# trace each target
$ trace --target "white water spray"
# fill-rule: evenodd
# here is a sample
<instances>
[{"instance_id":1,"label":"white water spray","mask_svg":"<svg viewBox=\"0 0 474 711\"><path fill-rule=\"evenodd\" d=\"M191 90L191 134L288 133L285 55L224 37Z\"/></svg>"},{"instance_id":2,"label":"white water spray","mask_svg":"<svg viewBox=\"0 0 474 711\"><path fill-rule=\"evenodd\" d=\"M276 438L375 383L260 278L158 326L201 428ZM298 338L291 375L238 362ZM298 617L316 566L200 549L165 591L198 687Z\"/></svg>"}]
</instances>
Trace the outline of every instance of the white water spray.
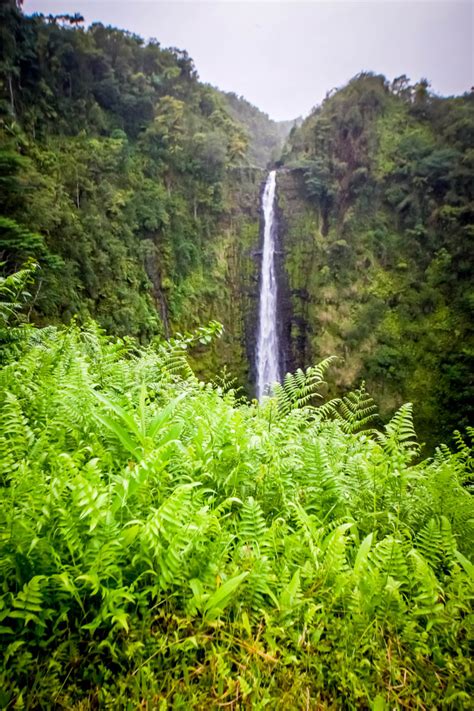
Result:
<instances>
[{"instance_id":1,"label":"white water spray","mask_svg":"<svg viewBox=\"0 0 474 711\"><path fill-rule=\"evenodd\" d=\"M264 221L264 232L260 287L259 318L256 357L257 385L257 396L259 400L265 395L270 393L273 383L280 380L279 349L277 319L277 286L275 264L275 214L274 210L276 181L276 170L269 173L264 189L262 202Z\"/></svg>"}]
</instances>

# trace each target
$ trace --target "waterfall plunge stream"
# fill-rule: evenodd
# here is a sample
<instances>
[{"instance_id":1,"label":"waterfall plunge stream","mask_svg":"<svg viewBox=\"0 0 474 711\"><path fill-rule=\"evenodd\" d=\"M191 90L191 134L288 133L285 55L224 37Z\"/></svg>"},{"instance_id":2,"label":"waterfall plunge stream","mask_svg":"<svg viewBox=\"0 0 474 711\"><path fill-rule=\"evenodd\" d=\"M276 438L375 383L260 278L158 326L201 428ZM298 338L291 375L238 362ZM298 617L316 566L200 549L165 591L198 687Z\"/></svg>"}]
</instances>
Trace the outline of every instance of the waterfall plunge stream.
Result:
<instances>
[{"instance_id":1,"label":"waterfall plunge stream","mask_svg":"<svg viewBox=\"0 0 474 711\"><path fill-rule=\"evenodd\" d=\"M257 384L257 396L259 400L271 391L272 384L280 379L278 324L277 323L277 285L275 265L275 212L276 170L269 173L264 189L262 200L264 223L264 234L260 284L259 313L256 358Z\"/></svg>"}]
</instances>

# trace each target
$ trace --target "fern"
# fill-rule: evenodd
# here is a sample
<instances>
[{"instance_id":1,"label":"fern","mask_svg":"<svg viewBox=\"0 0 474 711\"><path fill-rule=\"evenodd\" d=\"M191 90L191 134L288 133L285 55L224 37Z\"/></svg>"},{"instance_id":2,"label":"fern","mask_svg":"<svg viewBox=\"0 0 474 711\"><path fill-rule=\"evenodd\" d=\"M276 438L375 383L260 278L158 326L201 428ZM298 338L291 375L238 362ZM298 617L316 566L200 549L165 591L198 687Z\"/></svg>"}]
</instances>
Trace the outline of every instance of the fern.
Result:
<instances>
[{"instance_id":1,"label":"fern","mask_svg":"<svg viewBox=\"0 0 474 711\"><path fill-rule=\"evenodd\" d=\"M328 534L322 543L322 547L324 551L322 570L326 578L330 581L334 581L341 573L347 569L346 550L346 532L354 525L351 523L345 523L339 525L332 531Z\"/></svg>"},{"instance_id":2,"label":"fern","mask_svg":"<svg viewBox=\"0 0 474 711\"><path fill-rule=\"evenodd\" d=\"M303 490L301 494L305 501L307 510L314 511L320 519L324 520L328 517L338 517L345 511L343 485L339 468L330 459L327 444L319 439L312 439L305 443L303 459L303 475L302 480Z\"/></svg>"},{"instance_id":3,"label":"fern","mask_svg":"<svg viewBox=\"0 0 474 711\"><path fill-rule=\"evenodd\" d=\"M430 621L430 625L439 618L440 613L443 609L443 605L440 601L440 596L441 588L433 572L430 567L421 555L415 550L410 551L411 572L413 577L411 585L414 590L414 601L415 605L413 611L415 615L421 615L425 617Z\"/></svg>"},{"instance_id":4,"label":"fern","mask_svg":"<svg viewBox=\"0 0 474 711\"><path fill-rule=\"evenodd\" d=\"M45 627L45 620L53 612L44 608L44 598L42 590L46 576L42 575L37 575L32 578L12 600L12 608L8 615L11 618L22 620L25 626L32 622L41 627Z\"/></svg>"},{"instance_id":5,"label":"fern","mask_svg":"<svg viewBox=\"0 0 474 711\"><path fill-rule=\"evenodd\" d=\"M370 395L366 392L364 382L358 390L348 394L342 398L334 409L334 414L336 418L341 424L341 428L345 433L352 434L365 430L373 431L371 427L379 418L376 406Z\"/></svg>"},{"instance_id":6,"label":"fern","mask_svg":"<svg viewBox=\"0 0 474 711\"><path fill-rule=\"evenodd\" d=\"M403 453L404 457L409 461L419 452L419 447L416 441L416 434L413 422L413 407L411 403L406 403L400 407L391 420L385 427L385 433L377 433L377 437L387 455L392 455L396 453Z\"/></svg>"},{"instance_id":7,"label":"fern","mask_svg":"<svg viewBox=\"0 0 474 711\"><path fill-rule=\"evenodd\" d=\"M38 268L38 264L30 259L22 269L7 276L0 275L0 363L5 363L10 358L15 356L18 352L17 344L26 341L32 330L22 319L21 310L30 297L27 287L33 280L34 273ZM0 219L5 221L5 217ZM0 263L1 268L4 263Z\"/></svg>"},{"instance_id":8,"label":"fern","mask_svg":"<svg viewBox=\"0 0 474 711\"><path fill-rule=\"evenodd\" d=\"M0 475L6 476L19 466L21 459L26 456L34 440L34 435L24 414L19 401L16 396L6 391L4 397L2 411L0 415Z\"/></svg>"},{"instance_id":9,"label":"fern","mask_svg":"<svg viewBox=\"0 0 474 711\"><path fill-rule=\"evenodd\" d=\"M319 570L322 556L321 551L320 544L324 531L323 527L318 525L312 517L298 503L294 502L291 506L298 530L308 547L312 564L315 570Z\"/></svg>"},{"instance_id":10,"label":"fern","mask_svg":"<svg viewBox=\"0 0 474 711\"><path fill-rule=\"evenodd\" d=\"M392 536L388 536L375 545L370 554L369 558L371 567L387 579L390 577L398 582L402 586L407 587L409 580L409 572L407 562L407 546L405 542Z\"/></svg>"},{"instance_id":11,"label":"fern","mask_svg":"<svg viewBox=\"0 0 474 711\"><path fill-rule=\"evenodd\" d=\"M459 461L461 465L459 471L462 477L462 482L465 486L470 487L471 491L474 485L474 458L473 445L466 441L468 437L473 444L474 442L474 427L466 427L466 435L464 438L460 432L456 430L453 435L457 448L455 459Z\"/></svg>"},{"instance_id":12,"label":"fern","mask_svg":"<svg viewBox=\"0 0 474 711\"><path fill-rule=\"evenodd\" d=\"M238 532L239 539L247 544L253 544L257 546L263 546L267 545L267 529L262 511L259 503L251 497L242 505L242 512Z\"/></svg>"},{"instance_id":13,"label":"fern","mask_svg":"<svg viewBox=\"0 0 474 711\"><path fill-rule=\"evenodd\" d=\"M291 410L301 408L308 404L316 397L322 397L320 390L325 383L324 378L325 373L330 366L336 359L335 357L328 357L316 366L309 367L305 372L299 369L293 374L287 373L284 378L283 383L275 383L273 393L277 401L279 413L284 416L288 414Z\"/></svg>"},{"instance_id":14,"label":"fern","mask_svg":"<svg viewBox=\"0 0 474 711\"><path fill-rule=\"evenodd\" d=\"M435 570L444 565L452 565L455 559L455 555L457 548L456 541L452 533L450 522L444 515L440 517L431 518L423 528L419 532L416 538L416 547Z\"/></svg>"},{"instance_id":15,"label":"fern","mask_svg":"<svg viewBox=\"0 0 474 711\"><path fill-rule=\"evenodd\" d=\"M0 666L0 679L11 706L22 696L27 706L78 705L78 694L98 688L97 704L114 706L120 688L130 702L157 704L170 689L174 704L192 706L190 693L207 679L211 702L256 704L263 699L252 686L252 678L284 691L280 704L294 706L279 675L303 676L310 703L324 703L323 688L346 697L349 704L369 706L367 669L378 668L377 694L384 693L386 677L396 691L390 698L394 705L420 703L429 707L466 680L465 651L471 588L474 505L465 481L472 464L465 438L455 452L440 447L433 460L412 462L417 452L410 407L404 405L382 432L373 433L371 405L363 391L315 408L308 398L320 391L323 373L296 374L276 397L260 404L240 401L219 386L202 384L184 367L174 371L158 343L144 348L127 340L111 339L91 325L36 331L15 359L1 371L0 451L4 476L0 512L0 641L7 652Z\"/></svg>"}]
</instances>

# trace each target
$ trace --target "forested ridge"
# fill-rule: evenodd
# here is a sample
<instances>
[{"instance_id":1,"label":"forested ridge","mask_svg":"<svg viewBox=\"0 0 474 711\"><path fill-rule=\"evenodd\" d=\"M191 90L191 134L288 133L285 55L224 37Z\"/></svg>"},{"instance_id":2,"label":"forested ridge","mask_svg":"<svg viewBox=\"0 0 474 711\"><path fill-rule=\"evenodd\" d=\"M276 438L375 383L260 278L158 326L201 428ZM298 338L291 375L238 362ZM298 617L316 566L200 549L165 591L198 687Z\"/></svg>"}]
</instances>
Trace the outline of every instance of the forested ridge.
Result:
<instances>
[{"instance_id":1,"label":"forested ridge","mask_svg":"<svg viewBox=\"0 0 474 711\"><path fill-rule=\"evenodd\" d=\"M373 709L465 709L472 698L473 587L472 252L473 95L443 99L431 94L428 83L363 73L332 94L302 122L275 122L244 99L201 83L188 53L97 23L85 30L81 16L28 17L10 0L0 6L0 709ZM267 169L277 164L279 305L287 376L259 403L252 396L261 242L259 204Z\"/></svg>"},{"instance_id":2,"label":"forested ridge","mask_svg":"<svg viewBox=\"0 0 474 711\"><path fill-rule=\"evenodd\" d=\"M351 387L362 378L387 413L407 399L415 401L417 427L431 446L457 428L473 423L474 384L473 283L474 151L474 94L443 99L430 93L427 81L412 84L403 76L390 83L384 77L365 73L356 77L345 87L331 95L291 134L282 163L292 171L281 178L281 208L285 225L282 229L291 313L287 324L293 365L303 365L335 353L341 357L338 379L340 386Z\"/></svg>"},{"instance_id":3,"label":"forested ridge","mask_svg":"<svg viewBox=\"0 0 474 711\"><path fill-rule=\"evenodd\" d=\"M0 128L2 189L0 255L8 272L20 266L31 255L41 266L30 316L39 323L66 322L74 315L82 319L92 316L111 332L145 338L197 326L219 316L227 328L221 354L245 383L248 378L244 331L246 310L238 293L253 288L246 283L246 272L257 270L247 254L258 243L258 192L264 166L283 141L275 122L246 102L223 94L199 81L192 61L184 51L161 48L158 42L145 43L135 35L97 24L84 31L78 18L24 17L13 3L2 4L2 95ZM235 112L242 103L241 121L232 118L229 103ZM217 299L229 311L233 303L237 313L216 310Z\"/></svg>"}]
</instances>

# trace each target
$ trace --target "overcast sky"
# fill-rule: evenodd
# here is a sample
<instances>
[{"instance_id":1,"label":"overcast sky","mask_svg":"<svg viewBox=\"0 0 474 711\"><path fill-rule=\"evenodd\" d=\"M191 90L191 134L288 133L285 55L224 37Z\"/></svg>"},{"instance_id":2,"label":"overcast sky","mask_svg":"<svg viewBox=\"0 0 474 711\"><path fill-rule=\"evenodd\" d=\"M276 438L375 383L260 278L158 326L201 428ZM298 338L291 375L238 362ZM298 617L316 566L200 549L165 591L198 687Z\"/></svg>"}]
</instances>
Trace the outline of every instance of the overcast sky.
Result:
<instances>
[{"instance_id":1,"label":"overcast sky","mask_svg":"<svg viewBox=\"0 0 474 711\"><path fill-rule=\"evenodd\" d=\"M288 119L307 114L313 106L320 103L328 90L342 85L361 70L370 70L385 74L390 79L405 73L414 81L424 77L429 79L435 92L442 95L462 94L474 84L473 51L473 3L469 0L342 0L282 1L176 0L165 2L154 0L25 0L23 7L26 13L38 12L55 14L80 12L88 23L98 21L128 30L147 38L154 37L165 47L172 46L187 50L194 61L201 80L242 95L277 120Z\"/></svg>"}]
</instances>

